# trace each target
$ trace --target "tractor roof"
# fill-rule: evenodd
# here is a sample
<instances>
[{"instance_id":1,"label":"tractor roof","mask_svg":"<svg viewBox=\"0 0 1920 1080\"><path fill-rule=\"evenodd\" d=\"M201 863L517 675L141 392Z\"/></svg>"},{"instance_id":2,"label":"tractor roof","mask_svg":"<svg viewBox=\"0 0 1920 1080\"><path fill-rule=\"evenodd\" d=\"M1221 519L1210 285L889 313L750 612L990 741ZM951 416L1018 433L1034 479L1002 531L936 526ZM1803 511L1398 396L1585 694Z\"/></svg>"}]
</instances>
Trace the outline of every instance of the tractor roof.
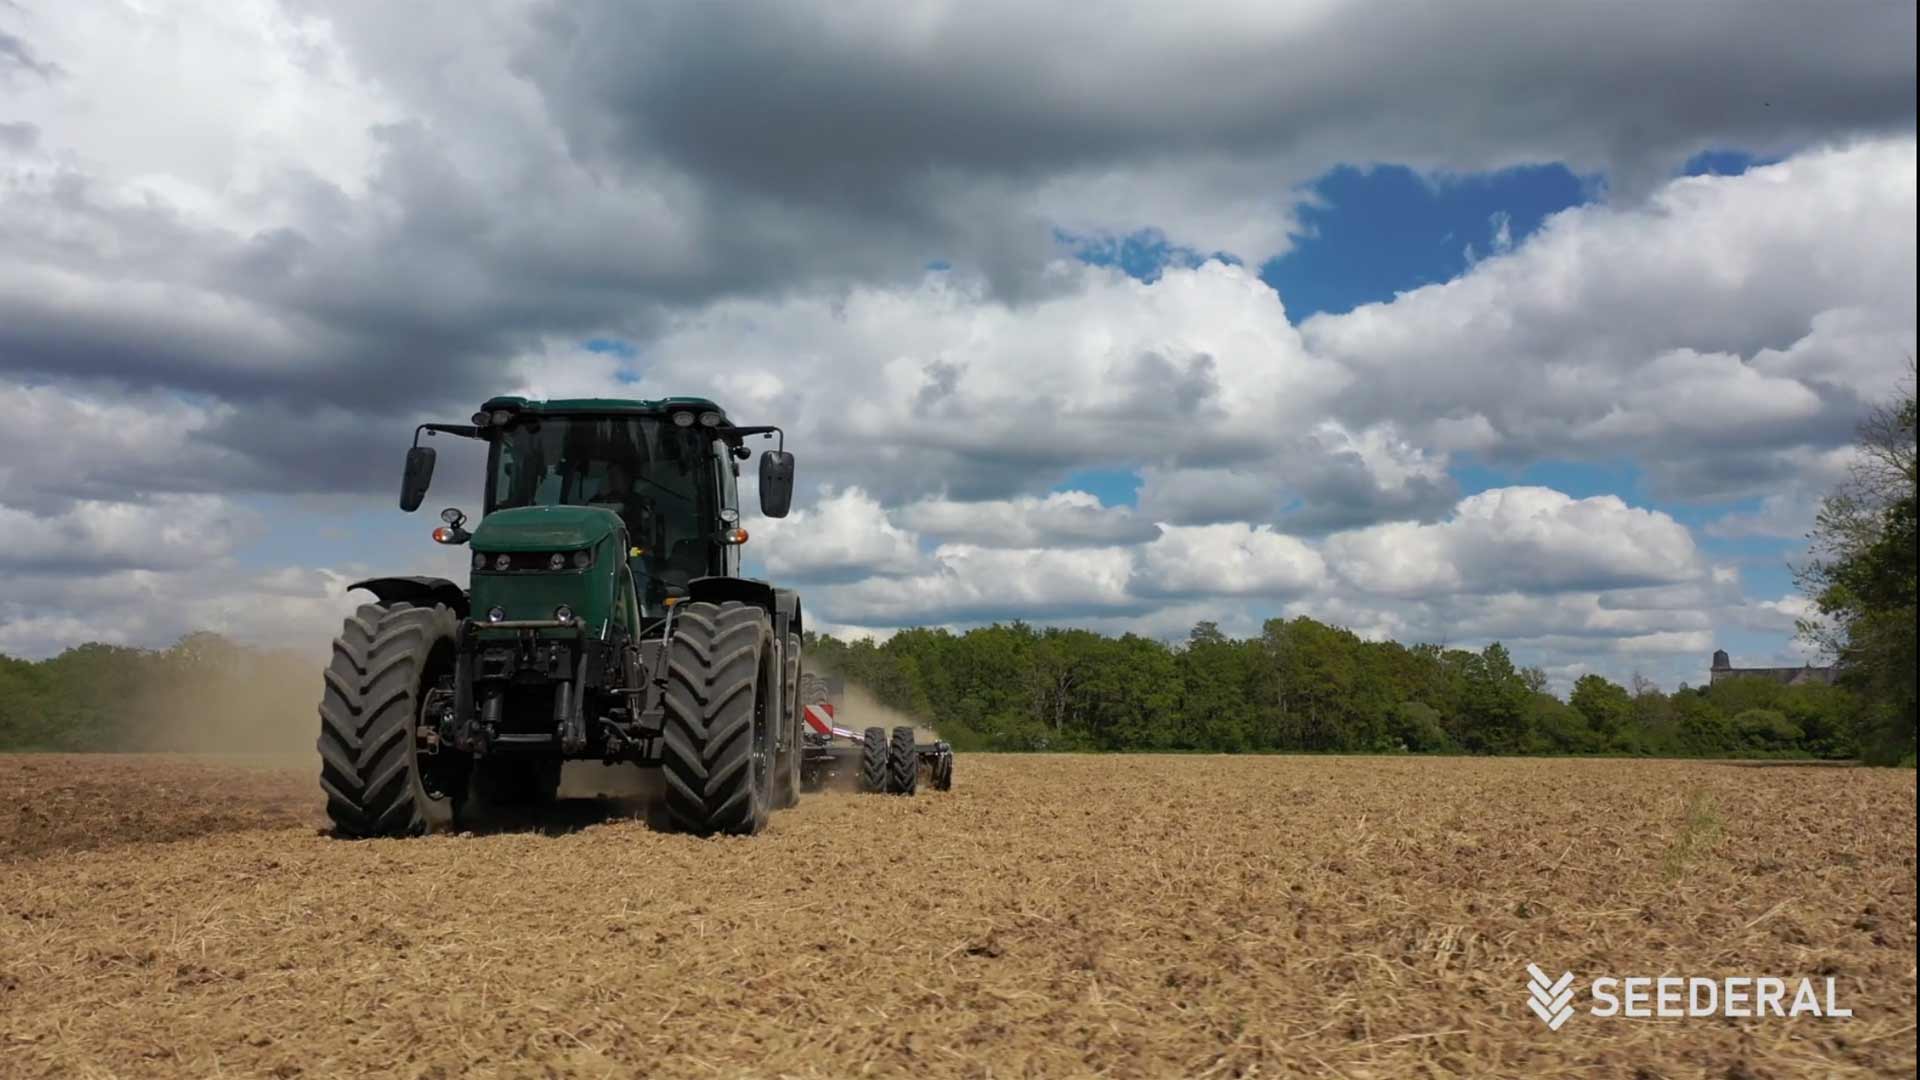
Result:
<instances>
[{"instance_id":1,"label":"tractor roof","mask_svg":"<svg viewBox=\"0 0 1920 1080\"><path fill-rule=\"evenodd\" d=\"M654 400L594 398L556 399L541 401L515 396L499 396L490 399L482 406L482 410L507 409L544 415L567 414L602 414L637 413L656 414L685 409L719 412L725 418L725 409L710 400L698 397L670 397Z\"/></svg>"}]
</instances>

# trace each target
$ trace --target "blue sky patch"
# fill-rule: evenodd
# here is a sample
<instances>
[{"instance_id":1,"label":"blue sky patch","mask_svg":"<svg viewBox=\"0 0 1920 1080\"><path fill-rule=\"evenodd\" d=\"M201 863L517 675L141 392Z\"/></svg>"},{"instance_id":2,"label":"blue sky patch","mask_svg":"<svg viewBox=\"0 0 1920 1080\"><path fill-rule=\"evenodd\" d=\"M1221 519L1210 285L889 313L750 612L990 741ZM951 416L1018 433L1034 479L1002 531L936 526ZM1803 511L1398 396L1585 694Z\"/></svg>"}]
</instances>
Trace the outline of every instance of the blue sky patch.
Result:
<instances>
[{"instance_id":1,"label":"blue sky patch","mask_svg":"<svg viewBox=\"0 0 1920 1080\"><path fill-rule=\"evenodd\" d=\"M1135 279L1146 282L1156 281L1168 266L1194 268L1211 259L1232 263L1239 261L1231 255L1223 252L1204 254L1192 248L1171 243L1160 229L1141 229L1124 237L1083 237L1061 230L1055 230L1055 242L1072 249L1080 260L1091 265L1117 267Z\"/></svg>"},{"instance_id":2,"label":"blue sky patch","mask_svg":"<svg viewBox=\"0 0 1920 1080\"><path fill-rule=\"evenodd\" d=\"M1335 169L1310 187L1319 204L1300 208L1301 232L1292 251L1263 265L1260 276L1278 292L1293 322L1318 313L1343 313L1363 304L1391 300L1396 293L1450 280L1466 270L1472 260L1501 251L1502 221L1506 246L1518 245L1552 213L1590 201L1594 184L1557 164L1519 167L1488 174L1428 178L1404 166Z\"/></svg>"},{"instance_id":3,"label":"blue sky patch","mask_svg":"<svg viewBox=\"0 0 1920 1080\"><path fill-rule=\"evenodd\" d=\"M1692 156L1678 171L1678 175L1693 176L1709 175L1716 176L1738 176L1757 166L1775 163L1778 159L1763 158L1737 151L1725 150L1708 150Z\"/></svg>"},{"instance_id":4,"label":"blue sky patch","mask_svg":"<svg viewBox=\"0 0 1920 1080\"><path fill-rule=\"evenodd\" d=\"M1095 495L1106 506L1137 507L1140 479L1135 471L1123 469L1089 469L1075 472L1049 490L1053 492L1082 491Z\"/></svg>"},{"instance_id":5,"label":"blue sky patch","mask_svg":"<svg viewBox=\"0 0 1920 1080\"><path fill-rule=\"evenodd\" d=\"M636 358L638 354L637 348L632 342L617 338L594 338L583 343L584 348L589 352L629 360Z\"/></svg>"},{"instance_id":6,"label":"blue sky patch","mask_svg":"<svg viewBox=\"0 0 1920 1080\"><path fill-rule=\"evenodd\" d=\"M1495 466L1470 461L1456 465L1449 470L1459 484L1463 497L1494 488L1517 486L1539 486L1551 488L1577 499L1603 495L1617 495L1632 505L1645 505L1640 493L1641 470L1632 462L1623 460L1586 462L1549 460L1509 467Z\"/></svg>"}]
</instances>

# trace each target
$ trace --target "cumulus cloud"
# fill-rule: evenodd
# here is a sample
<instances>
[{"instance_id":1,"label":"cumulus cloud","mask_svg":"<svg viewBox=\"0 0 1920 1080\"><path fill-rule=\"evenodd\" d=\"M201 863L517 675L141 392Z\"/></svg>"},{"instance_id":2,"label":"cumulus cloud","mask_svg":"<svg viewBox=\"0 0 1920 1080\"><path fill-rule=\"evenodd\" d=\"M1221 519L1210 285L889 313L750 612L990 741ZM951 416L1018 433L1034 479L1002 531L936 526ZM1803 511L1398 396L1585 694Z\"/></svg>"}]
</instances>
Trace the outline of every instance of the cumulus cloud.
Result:
<instances>
[{"instance_id":1,"label":"cumulus cloud","mask_svg":"<svg viewBox=\"0 0 1920 1080\"><path fill-rule=\"evenodd\" d=\"M953 541L991 547L1029 548L1128 545L1148 542L1160 535L1160 527L1125 506L1104 506L1097 496L1081 491L1052 492L1043 497L1023 496L1015 499L958 502L942 499L921 500L900 508L903 522L914 530Z\"/></svg>"},{"instance_id":2,"label":"cumulus cloud","mask_svg":"<svg viewBox=\"0 0 1920 1080\"><path fill-rule=\"evenodd\" d=\"M869 578L850 584L816 591L817 601L827 618L859 625L903 626L971 623L1010 618L1070 619L1087 615L1137 613L1150 606L1127 592L1134 561L1132 552L1124 549L1002 549L950 543L931 552L925 571L898 578Z\"/></svg>"},{"instance_id":3,"label":"cumulus cloud","mask_svg":"<svg viewBox=\"0 0 1920 1080\"><path fill-rule=\"evenodd\" d=\"M216 495L160 497L145 503L86 500L74 503L55 515L39 515L0 504L0 533L7 541L0 549L0 569L15 571L91 572L106 569L175 569L200 565L227 555L257 529L257 522Z\"/></svg>"},{"instance_id":4,"label":"cumulus cloud","mask_svg":"<svg viewBox=\"0 0 1920 1080\"><path fill-rule=\"evenodd\" d=\"M1336 316L1315 316L1300 327L1309 352L1338 359L1354 376L1342 394L1341 411L1401 422L1416 441L1459 446L1496 459L1626 456L1644 460L1663 495L1747 495L1759 478L1741 476L1739 459L1770 450L1845 444L1862 407L1899 376L1914 340L1915 234L1914 140L1907 137L1812 152L1735 177L1693 177L1670 182L1641 207L1587 206L1561 212L1506 257L1484 261L1458 278Z\"/></svg>"},{"instance_id":5,"label":"cumulus cloud","mask_svg":"<svg viewBox=\"0 0 1920 1080\"><path fill-rule=\"evenodd\" d=\"M1302 592L1321 584L1325 570L1321 557L1302 541L1264 527L1230 524L1163 528L1162 536L1143 547L1133 580L1135 590L1145 595L1209 595L1216 596L1271 595Z\"/></svg>"},{"instance_id":6,"label":"cumulus cloud","mask_svg":"<svg viewBox=\"0 0 1920 1080\"><path fill-rule=\"evenodd\" d=\"M775 579L808 582L911 573L920 565L917 536L893 524L876 501L858 487L831 492L794 511L785 519L760 519L749 532L755 556Z\"/></svg>"},{"instance_id":7,"label":"cumulus cloud","mask_svg":"<svg viewBox=\"0 0 1920 1080\"><path fill-rule=\"evenodd\" d=\"M1230 250L1257 262L1285 242L1268 224L1285 218L1257 196L1315 176L1334 162L1394 161L1467 172L1553 158L1614 175L1616 186L1642 190L1694 151L1727 144L1775 147L1847 130L1896 131L1913 119L1912 11L1896 4L1855 4L1833 14L1811 61L1801 16L1738 2L1601 12L1577 3L1532 4L1520 20L1509 4L1476 1L1445 6L1324 3L1302 7L1125 5L1110 16L1012 3L937 3L904 20L882 3L786 8L744 21L717 9L573 4L542 19L524 70L559 109L575 152L614 166L671 158L750 206L776 200L863 225L859 233L940 235L947 198L958 188L999 198L997 219L1033 215L1123 233L1153 225L1195 250Z\"/></svg>"},{"instance_id":8,"label":"cumulus cloud","mask_svg":"<svg viewBox=\"0 0 1920 1080\"><path fill-rule=\"evenodd\" d=\"M1367 591L1401 595L1613 589L1683 581L1699 577L1704 567L1689 531L1664 513L1631 507L1615 495L1577 499L1542 487L1512 487L1487 491L1462 500L1448 519L1434 524L1392 523L1332 536L1326 544L1329 563L1350 585Z\"/></svg>"},{"instance_id":9,"label":"cumulus cloud","mask_svg":"<svg viewBox=\"0 0 1920 1080\"><path fill-rule=\"evenodd\" d=\"M723 302L689 315L651 341L628 390L645 394L711 392L741 417L785 417L793 443L807 449L815 475L860 486L889 506L936 496L972 502L1038 495L1080 469L1151 464L1163 468L1210 467L1278 455L1351 454L1346 443L1301 445L1290 432L1312 429L1346 376L1339 367L1305 354L1276 294L1250 271L1218 262L1169 271L1150 284L1111 269L1064 262L1049 270L1059 289L1044 299L1018 305L993 297L980 282L947 272L931 272L913 287Z\"/></svg>"},{"instance_id":10,"label":"cumulus cloud","mask_svg":"<svg viewBox=\"0 0 1920 1080\"><path fill-rule=\"evenodd\" d=\"M0 653L38 658L87 641L148 647L169 644L187 633L209 630L257 645L305 650L315 657L317 673L329 638L339 631L342 615L370 599L365 593L347 593L350 577L333 571L294 567L249 570L228 559L212 559L196 567L165 570L127 569L81 576L9 575L7 595L0 599Z\"/></svg>"}]
</instances>

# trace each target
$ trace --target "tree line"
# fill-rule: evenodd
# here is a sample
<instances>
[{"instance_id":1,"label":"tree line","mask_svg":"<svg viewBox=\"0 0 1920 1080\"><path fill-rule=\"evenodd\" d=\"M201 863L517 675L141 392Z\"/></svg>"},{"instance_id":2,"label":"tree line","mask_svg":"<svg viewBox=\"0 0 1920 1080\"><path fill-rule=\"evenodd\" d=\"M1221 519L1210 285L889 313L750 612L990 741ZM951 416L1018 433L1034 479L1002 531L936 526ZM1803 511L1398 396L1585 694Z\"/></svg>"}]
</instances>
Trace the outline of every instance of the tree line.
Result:
<instances>
[{"instance_id":1,"label":"tree line","mask_svg":"<svg viewBox=\"0 0 1920 1080\"><path fill-rule=\"evenodd\" d=\"M1083 630L1000 624L956 633L938 629L905 630L883 643L810 637L808 661L862 685L882 704L921 718L961 750L1552 754L1850 758L1858 755L1875 716L1859 693L1838 685L1787 686L1764 678L1738 678L1669 694L1642 679L1629 688L1591 673L1578 679L1565 701L1549 692L1543 670L1518 666L1499 642L1477 651L1364 640L1350 631L1303 617L1267 621L1259 637L1235 640L1205 621L1175 646L1135 635L1111 637Z\"/></svg>"},{"instance_id":2,"label":"tree line","mask_svg":"<svg viewBox=\"0 0 1920 1080\"><path fill-rule=\"evenodd\" d=\"M809 635L805 645L810 666L834 670L863 686L881 703L922 720L962 750L1567 754L1900 758L1880 746L1885 709L1875 697L1845 686L1784 686L1766 679L1737 679L1669 694L1641 679L1628 688L1594 674L1580 677L1565 701L1548 692L1543 671L1516 665L1500 643L1475 651L1364 640L1344 629L1298 617L1268 622L1259 637L1235 640L1203 621L1179 644L1078 630L999 624L958 633L937 629L906 630L882 644ZM37 663L0 656L0 749L282 751L311 743L308 698L318 699L319 675L306 657L253 648L202 632L158 650L87 643Z\"/></svg>"}]
</instances>

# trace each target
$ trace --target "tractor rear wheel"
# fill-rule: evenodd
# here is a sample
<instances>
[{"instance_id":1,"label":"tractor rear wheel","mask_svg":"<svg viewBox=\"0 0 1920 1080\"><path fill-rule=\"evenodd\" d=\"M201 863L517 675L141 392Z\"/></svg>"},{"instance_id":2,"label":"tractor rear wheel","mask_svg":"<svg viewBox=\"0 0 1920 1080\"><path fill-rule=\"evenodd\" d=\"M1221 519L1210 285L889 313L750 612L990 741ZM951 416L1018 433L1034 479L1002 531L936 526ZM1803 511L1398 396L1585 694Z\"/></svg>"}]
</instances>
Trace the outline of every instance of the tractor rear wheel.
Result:
<instances>
[{"instance_id":1,"label":"tractor rear wheel","mask_svg":"<svg viewBox=\"0 0 1920 1080\"><path fill-rule=\"evenodd\" d=\"M892 729L888 758L888 779L887 790L892 793L912 796L916 792L919 766L913 728L906 726L899 726Z\"/></svg>"},{"instance_id":2,"label":"tractor rear wheel","mask_svg":"<svg viewBox=\"0 0 1920 1080\"><path fill-rule=\"evenodd\" d=\"M773 685L771 631L761 608L739 603L682 603L675 608L673 637L669 644L662 758L668 816L676 829L701 835L750 835L764 828L773 802L774 726L779 703L769 699Z\"/></svg>"},{"instance_id":3,"label":"tractor rear wheel","mask_svg":"<svg viewBox=\"0 0 1920 1080\"><path fill-rule=\"evenodd\" d=\"M775 780L776 790L775 809L787 809L799 805L802 786L802 701L800 680L801 662L801 640L798 634L788 634L784 654L784 687L787 699L781 703L778 720L786 745L777 762Z\"/></svg>"},{"instance_id":4,"label":"tractor rear wheel","mask_svg":"<svg viewBox=\"0 0 1920 1080\"><path fill-rule=\"evenodd\" d=\"M456 617L447 606L420 607L399 603L364 605L346 619L341 633L334 641L319 708L321 731L316 745L323 763L319 781L326 796L326 810L338 836L385 837L419 835L451 824L465 796L471 759L448 747L422 753L420 729L433 727L438 717L422 717L430 698L447 694L441 683L452 675L455 651Z\"/></svg>"},{"instance_id":5,"label":"tractor rear wheel","mask_svg":"<svg viewBox=\"0 0 1920 1080\"><path fill-rule=\"evenodd\" d=\"M861 791L869 793L884 793L888 786L888 744L886 730L881 727L864 728L860 786Z\"/></svg>"}]
</instances>

